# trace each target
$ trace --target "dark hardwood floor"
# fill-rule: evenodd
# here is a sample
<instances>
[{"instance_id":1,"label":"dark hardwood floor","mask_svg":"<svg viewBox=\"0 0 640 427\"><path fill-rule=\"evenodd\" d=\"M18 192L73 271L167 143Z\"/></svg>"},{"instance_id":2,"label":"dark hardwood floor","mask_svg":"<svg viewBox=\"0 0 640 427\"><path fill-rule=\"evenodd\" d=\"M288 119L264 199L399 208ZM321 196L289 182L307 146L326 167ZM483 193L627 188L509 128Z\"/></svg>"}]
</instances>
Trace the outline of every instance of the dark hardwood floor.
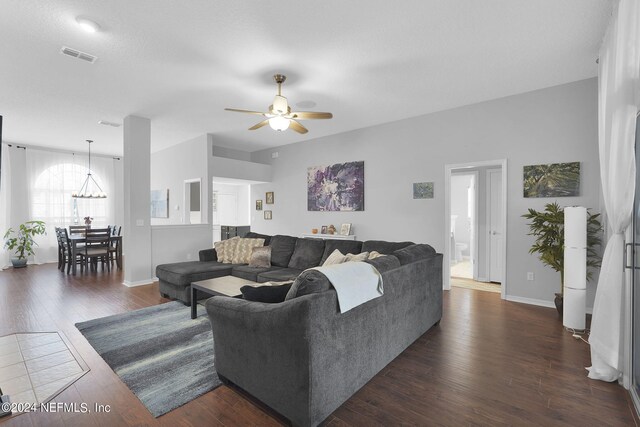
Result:
<instances>
[{"instance_id":1,"label":"dark hardwood floor","mask_svg":"<svg viewBox=\"0 0 640 427\"><path fill-rule=\"evenodd\" d=\"M588 345L564 332L555 310L502 301L499 294L455 288L444 296L444 316L440 325L427 332L328 418L324 424L332 426L391 425L534 425L553 426L638 425L627 392L620 386L587 379L584 367L590 365ZM222 386L159 418L155 419L103 361L73 325L77 322L132 310L168 301L159 296L157 284L132 288L123 287L121 272L104 273L100 272L74 277L58 272L53 264L0 272L0 336L15 332L60 330L66 335L92 370L57 397L57 401L111 404L111 412L86 414L60 413L26 413L1 422L2 426L105 426L136 425L207 426L282 425L282 420L235 389Z\"/></svg>"}]
</instances>

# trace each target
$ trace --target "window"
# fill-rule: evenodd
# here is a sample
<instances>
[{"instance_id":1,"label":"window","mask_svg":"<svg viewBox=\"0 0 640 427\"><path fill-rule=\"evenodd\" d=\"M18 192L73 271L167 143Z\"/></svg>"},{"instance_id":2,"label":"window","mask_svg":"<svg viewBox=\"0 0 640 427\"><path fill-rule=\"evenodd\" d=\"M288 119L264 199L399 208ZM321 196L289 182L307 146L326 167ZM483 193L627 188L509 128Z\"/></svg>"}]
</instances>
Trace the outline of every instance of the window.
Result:
<instances>
[{"instance_id":1,"label":"window","mask_svg":"<svg viewBox=\"0 0 640 427\"><path fill-rule=\"evenodd\" d=\"M32 188L31 200L32 218L46 221L48 227L65 227L71 224L84 224L84 217L89 216L93 218L93 223L99 225L107 225L108 219L108 203L106 199L75 199L71 197L72 191L78 191L86 179L88 171L86 167L70 163L60 163L49 167L39 174ZM104 188L101 177L95 174L95 169L91 174L100 186Z\"/></svg>"}]
</instances>

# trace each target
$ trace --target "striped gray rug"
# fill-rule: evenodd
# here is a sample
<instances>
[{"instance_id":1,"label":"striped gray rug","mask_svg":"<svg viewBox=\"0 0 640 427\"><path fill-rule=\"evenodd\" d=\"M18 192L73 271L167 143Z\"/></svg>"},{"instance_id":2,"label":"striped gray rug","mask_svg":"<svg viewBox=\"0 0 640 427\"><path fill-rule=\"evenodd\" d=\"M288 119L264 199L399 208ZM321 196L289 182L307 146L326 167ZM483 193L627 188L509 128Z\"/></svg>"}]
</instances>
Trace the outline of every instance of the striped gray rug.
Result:
<instances>
[{"instance_id":1,"label":"striped gray rug","mask_svg":"<svg viewBox=\"0 0 640 427\"><path fill-rule=\"evenodd\" d=\"M190 309L179 302L171 302L122 314L81 322L75 325L99 354L156 418L219 386L221 383L216 374L215 368L212 330L204 307L198 305L198 317L194 321L190 317Z\"/></svg>"}]
</instances>

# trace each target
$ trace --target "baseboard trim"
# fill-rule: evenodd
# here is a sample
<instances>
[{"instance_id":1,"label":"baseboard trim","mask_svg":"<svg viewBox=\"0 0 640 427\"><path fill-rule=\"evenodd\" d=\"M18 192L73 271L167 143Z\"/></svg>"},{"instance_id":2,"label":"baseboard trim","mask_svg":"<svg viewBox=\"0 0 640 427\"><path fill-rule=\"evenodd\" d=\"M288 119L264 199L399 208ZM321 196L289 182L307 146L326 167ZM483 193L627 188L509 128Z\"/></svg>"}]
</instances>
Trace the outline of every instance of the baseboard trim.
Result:
<instances>
[{"instance_id":1,"label":"baseboard trim","mask_svg":"<svg viewBox=\"0 0 640 427\"><path fill-rule=\"evenodd\" d=\"M554 302L552 301L543 300L523 297L515 296L511 295L507 295L506 300L513 302L545 307L550 308L556 308ZM593 307L586 307L586 314L592 314L593 310Z\"/></svg>"},{"instance_id":2,"label":"baseboard trim","mask_svg":"<svg viewBox=\"0 0 640 427\"><path fill-rule=\"evenodd\" d=\"M506 295L506 300L513 302L526 304L545 307L550 308L555 308L555 305L553 301L549 301L545 300L529 298L517 296L510 295Z\"/></svg>"},{"instance_id":3,"label":"baseboard trim","mask_svg":"<svg viewBox=\"0 0 640 427\"><path fill-rule=\"evenodd\" d=\"M144 285L148 285L153 283L153 278L149 278L144 280L134 281L133 282L126 280L123 281L123 285L129 287L135 287Z\"/></svg>"}]
</instances>

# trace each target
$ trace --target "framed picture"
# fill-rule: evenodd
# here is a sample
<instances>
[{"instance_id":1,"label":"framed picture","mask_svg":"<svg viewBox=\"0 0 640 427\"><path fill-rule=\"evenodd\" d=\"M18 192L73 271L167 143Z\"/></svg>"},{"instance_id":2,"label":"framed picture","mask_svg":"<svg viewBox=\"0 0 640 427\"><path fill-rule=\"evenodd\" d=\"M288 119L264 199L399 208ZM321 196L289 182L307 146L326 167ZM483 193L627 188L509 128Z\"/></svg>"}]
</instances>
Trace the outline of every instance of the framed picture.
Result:
<instances>
[{"instance_id":1,"label":"framed picture","mask_svg":"<svg viewBox=\"0 0 640 427\"><path fill-rule=\"evenodd\" d=\"M364 161L351 162L329 165L308 167L307 183L308 211L364 211Z\"/></svg>"},{"instance_id":2,"label":"framed picture","mask_svg":"<svg viewBox=\"0 0 640 427\"><path fill-rule=\"evenodd\" d=\"M434 182L422 182L420 183L413 183L413 199L434 199Z\"/></svg>"},{"instance_id":3,"label":"framed picture","mask_svg":"<svg viewBox=\"0 0 640 427\"><path fill-rule=\"evenodd\" d=\"M343 235L350 235L351 229L351 223L346 223L341 225L340 233L338 234Z\"/></svg>"},{"instance_id":4,"label":"framed picture","mask_svg":"<svg viewBox=\"0 0 640 427\"><path fill-rule=\"evenodd\" d=\"M151 213L151 218L169 218L169 213L168 209L169 201L169 189L163 190L151 190L151 207L150 205Z\"/></svg>"},{"instance_id":5,"label":"framed picture","mask_svg":"<svg viewBox=\"0 0 640 427\"><path fill-rule=\"evenodd\" d=\"M266 192L265 203L268 204L274 204L274 192Z\"/></svg>"},{"instance_id":6,"label":"framed picture","mask_svg":"<svg viewBox=\"0 0 640 427\"><path fill-rule=\"evenodd\" d=\"M261 200L256 200L256 210L259 211L263 210L263 201Z\"/></svg>"},{"instance_id":7,"label":"framed picture","mask_svg":"<svg viewBox=\"0 0 640 427\"><path fill-rule=\"evenodd\" d=\"M523 197L528 198L553 197L574 197L580 195L580 162L573 162L569 163L561 163L523 166Z\"/></svg>"},{"instance_id":8,"label":"framed picture","mask_svg":"<svg viewBox=\"0 0 640 427\"><path fill-rule=\"evenodd\" d=\"M327 234L327 230L328 226L324 225L321 228L321 234Z\"/></svg>"},{"instance_id":9,"label":"framed picture","mask_svg":"<svg viewBox=\"0 0 640 427\"><path fill-rule=\"evenodd\" d=\"M264 213L264 219L267 220L272 220L272 211L270 210L265 210Z\"/></svg>"}]
</instances>

